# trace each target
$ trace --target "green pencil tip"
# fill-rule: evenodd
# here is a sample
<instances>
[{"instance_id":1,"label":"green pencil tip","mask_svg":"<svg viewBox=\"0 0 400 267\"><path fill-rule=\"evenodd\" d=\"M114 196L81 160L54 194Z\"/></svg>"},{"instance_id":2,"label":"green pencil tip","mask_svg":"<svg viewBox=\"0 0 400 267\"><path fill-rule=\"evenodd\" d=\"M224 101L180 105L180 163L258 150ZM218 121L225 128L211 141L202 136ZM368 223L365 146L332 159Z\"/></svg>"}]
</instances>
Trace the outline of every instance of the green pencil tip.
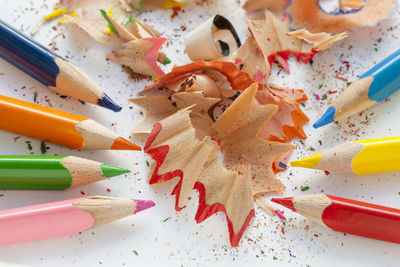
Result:
<instances>
[{"instance_id":1,"label":"green pencil tip","mask_svg":"<svg viewBox=\"0 0 400 267\"><path fill-rule=\"evenodd\" d=\"M171 63L171 60L167 57L165 57L163 64L166 65Z\"/></svg>"},{"instance_id":2,"label":"green pencil tip","mask_svg":"<svg viewBox=\"0 0 400 267\"><path fill-rule=\"evenodd\" d=\"M130 170L117 167L105 164L101 164L101 169L104 176L108 178L120 175L125 173L129 173L131 172Z\"/></svg>"}]
</instances>

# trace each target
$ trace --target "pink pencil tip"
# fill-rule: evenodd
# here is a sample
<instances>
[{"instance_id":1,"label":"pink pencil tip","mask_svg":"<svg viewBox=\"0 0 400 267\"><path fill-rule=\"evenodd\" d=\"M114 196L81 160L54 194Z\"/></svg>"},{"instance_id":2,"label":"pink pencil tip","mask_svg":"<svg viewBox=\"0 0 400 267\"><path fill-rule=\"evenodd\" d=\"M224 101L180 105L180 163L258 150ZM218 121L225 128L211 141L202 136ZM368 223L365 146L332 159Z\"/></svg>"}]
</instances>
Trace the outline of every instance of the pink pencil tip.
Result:
<instances>
[{"instance_id":1,"label":"pink pencil tip","mask_svg":"<svg viewBox=\"0 0 400 267\"><path fill-rule=\"evenodd\" d=\"M293 197L288 197L286 198L272 198L271 201L279 204L294 211L296 211L296 210L293 203Z\"/></svg>"},{"instance_id":2,"label":"pink pencil tip","mask_svg":"<svg viewBox=\"0 0 400 267\"><path fill-rule=\"evenodd\" d=\"M132 199L136 204L136 209L134 213L135 214L142 211L150 208L156 205L155 204L153 201L149 200L138 200Z\"/></svg>"}]
</instances>

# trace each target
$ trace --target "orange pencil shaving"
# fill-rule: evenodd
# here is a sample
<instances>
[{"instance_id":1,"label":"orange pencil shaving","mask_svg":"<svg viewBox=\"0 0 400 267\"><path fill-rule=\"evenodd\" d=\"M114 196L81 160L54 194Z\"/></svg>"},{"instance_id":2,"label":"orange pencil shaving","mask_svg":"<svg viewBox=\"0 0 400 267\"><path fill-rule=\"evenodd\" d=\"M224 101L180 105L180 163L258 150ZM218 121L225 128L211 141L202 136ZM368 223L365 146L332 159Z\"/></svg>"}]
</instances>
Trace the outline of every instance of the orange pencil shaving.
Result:
<instances>
[{"instance_id":1,"label":"orange pencil shaving","mask_svg":"<svg viewBox=\"0 0 400 267\"><path fill-rule=\"evenodd\" d=\"M70 113L8 97L0 95L0 129L60 145L76 149L117 150L141 150L140 147L125 139L119 136L110 130L91 119Z\"/></svg>"}]
</instances>

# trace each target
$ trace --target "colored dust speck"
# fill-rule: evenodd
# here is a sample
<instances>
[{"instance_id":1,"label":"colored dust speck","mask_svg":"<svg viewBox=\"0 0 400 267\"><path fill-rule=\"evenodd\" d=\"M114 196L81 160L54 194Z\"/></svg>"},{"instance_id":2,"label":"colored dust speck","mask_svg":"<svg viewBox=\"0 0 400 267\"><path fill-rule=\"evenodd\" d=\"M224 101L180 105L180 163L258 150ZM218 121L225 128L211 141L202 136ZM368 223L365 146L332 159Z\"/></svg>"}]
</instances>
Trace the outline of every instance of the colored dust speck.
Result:
<instances>
[{"instance_id":1,"label":"colored dust speck","mask_svg":"<svg viewBox=\"0 0 400 267\"><path fill-rule=\"evenodd\" d=\"M84 191L80 191L80 192L82 195L86 195Z\"/></svg>"},{"instance_id":2,"label":"colored dust speck","mask_svg":"<svg viewBox=\"0 0 400 267\"><path fill-rule=\"evenodd\" d=\"M310 147L311 152L312 151L316 151L315 150L313 147Z\"/></svg>"},{"instance_id":3,"label":"colored dust speck","mask_svg":"<svg viewBox=\"0 0 400 267\"><path fill-rule=\"evenodd\" d=\"M282 211L278 209L277 208L274 212L281 220L286 221L287 220Z\"/></svg>"},{"instance_id":4,"label":"colored dust speck","mask_svg":"<svg viewBox=\"0 0 400 267\"><path fill-rule=\"evenodd\" d=\"M31 141L27 141L25 142L27 145L27 147L31 152L32 148Z\"/></svg>"},{"instance_id":5,"label":"colored dust speck","mask_svg":"<svg viewBox=\"0 0 400 267\"><path fill-rule=\"evenodd\" d=\"M41 143L41 153L44 154L47 152L47 148L45 143L43 140Z\"/></svg>"},{"instance_id":6,"label":"colored dust speck","mask_svg":"<svg viewBox=\"0 0 400 267\"><path fill-rule=\"evenodd\" d=\"M287 169L287 165L282 162L279 162L279 167L284 168L282 169Z\"/></svg>"},{"instance_id":7,"label":"colored dust speck","mask_svg":"<svg viewBox=\"0 0 400 267\"><path fill-rule=\"evenodd\" d=\"M135 250L133 250L133 253L137 256L139 256L139 253Z\"/></svg>"},{"instance_id":8,"label":"colored dust speck","mask_svg":"<svg viewBox=\"0 0 400 267\"><path fill-rule=\"evenodd\" d=\"M149 164L150 165L148 161L146 161L147 168L148 166L149 168Z\"/></svg>"},{"instance_id":9,"label":"colored dust speck","mask_svg":"<svg viewBox=\"0 0 400 267\"><path fill-rule=\"evenodd\" d=\"M38 94L37 92L34 92L34 96L33 101L35 104L37 102Z\"/></svg>"},{"instance_id":10,"label":"colored dust speck","mask_svg":"<svg viewBox=\"0 0 400 267\"><path fill-rule=\"evenodd\" d=\"M174 7L173 9L172 7L173 13L171 16L171 19L177 16L178 16L179 12L181 9L181 7Z\"/></svg>"},{"instance_id":11,"label":"colored dust speck","mask_svg":"<svg viewBox=\"0 0 400 267\"><path fill-rule=\"evenodd\" d=\"M302 190L303 192L308 190L311 188L309 186L305 186L301 188L301 192Z\"/></svg>"},{"instance_id":12,"label":"colored dust speck","mask_svg":"<svg viewBox=\"0 0 400 267\"><path fill-rule=\"evenodd\" d=\"M171 219L171 217L169 217L165 219L162 221L164 223Z\"/></svg>"}]
</instances>

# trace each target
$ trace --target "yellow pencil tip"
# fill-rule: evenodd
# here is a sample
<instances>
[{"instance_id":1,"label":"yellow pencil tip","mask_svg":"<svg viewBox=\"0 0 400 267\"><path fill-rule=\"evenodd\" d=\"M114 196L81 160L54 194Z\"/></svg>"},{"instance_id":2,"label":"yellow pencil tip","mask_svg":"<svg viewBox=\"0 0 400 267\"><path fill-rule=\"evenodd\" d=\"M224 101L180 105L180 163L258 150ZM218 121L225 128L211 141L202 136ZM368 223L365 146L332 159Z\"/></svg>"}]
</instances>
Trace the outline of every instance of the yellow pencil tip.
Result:
<instances>
[{"instance_id":1,"label":"yellow pencil tip","mask_svg":"<svg viewBox=\"0 0 400 267\"><path fill-rule=\"evenodd\" d=\"M314 167L319 163L322 157L322 155L321 153L317 153L317 154L312 155L299 160L290 162L290 164L293 168L294 167L313 168Z\"/></svg>"}]
</instances>

